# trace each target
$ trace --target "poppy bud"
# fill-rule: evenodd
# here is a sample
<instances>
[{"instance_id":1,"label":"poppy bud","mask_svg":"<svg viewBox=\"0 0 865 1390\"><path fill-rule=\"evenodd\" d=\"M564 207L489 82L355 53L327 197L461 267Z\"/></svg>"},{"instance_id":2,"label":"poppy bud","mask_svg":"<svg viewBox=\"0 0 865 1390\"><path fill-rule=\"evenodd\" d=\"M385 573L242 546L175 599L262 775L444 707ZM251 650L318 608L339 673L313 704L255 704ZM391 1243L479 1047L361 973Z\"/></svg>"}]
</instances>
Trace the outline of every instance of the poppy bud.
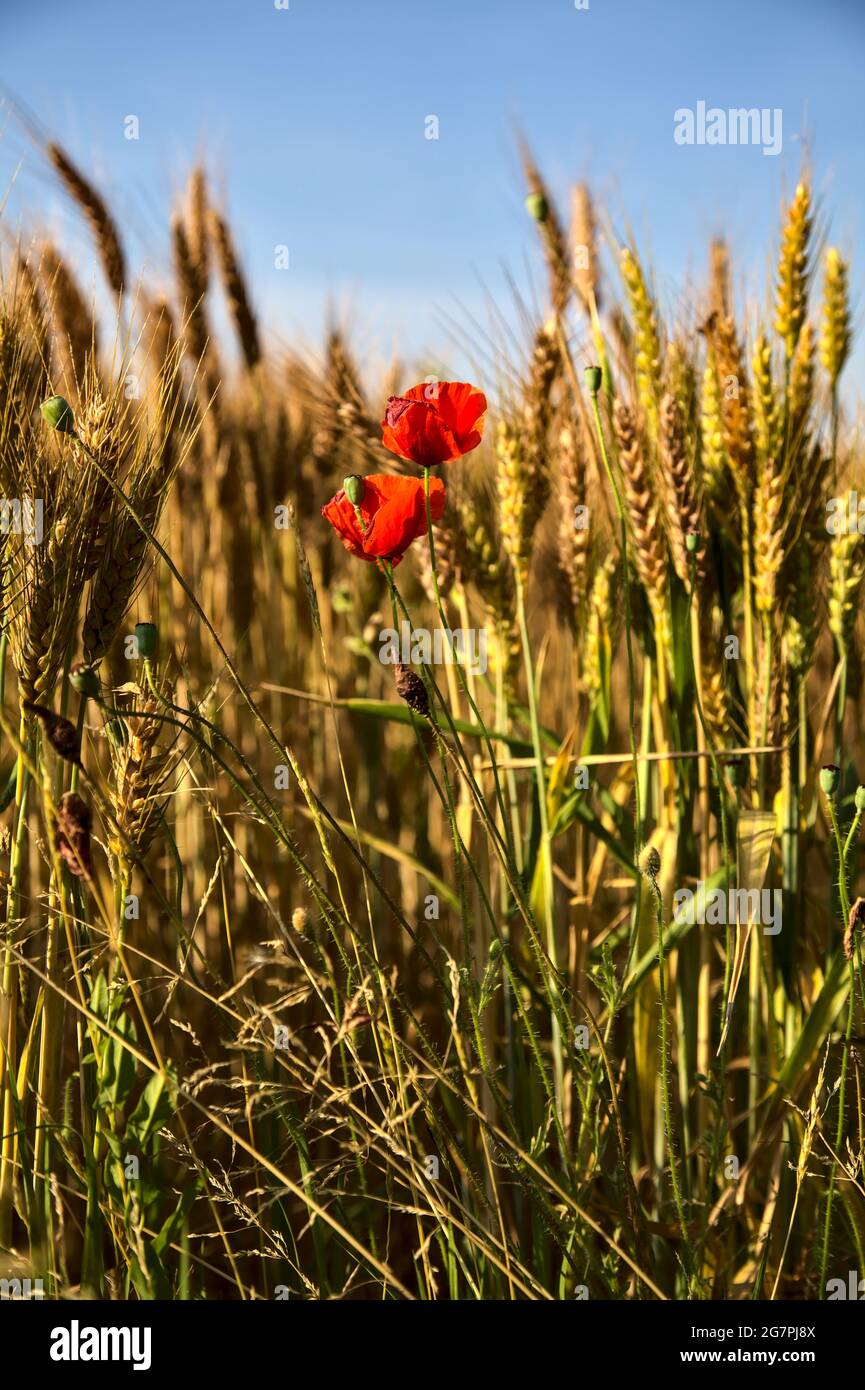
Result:
<instances>
[{"instance_id":1,"label":"poppy bud","mask_svg":"<svg viewBox=\"0 0 865 1390\"><path fill-rule=\"evenodd\" d=\"M363 478L358 475L350 475L343 480L343 490L348 501L354 506L359 506L364 496L365 486Z\"/></svg>"},{"instance_id":2,"label":"poppy bud","mask_svg":"<svg viewBox=\"0 0 865 1390\"><path fill-rule=\"evenodd\" d=\"M136 624L135 635L139 656L145 660L152 660L157 655L158 647L158 630L155 624L144 622Z\"/></svg>"},{"instance_id":3,"label":"poppy bud","mask_svg":"<svg viewBox=\"0 0 865 1390\"><path fill-rule=\"evenodd\" d=\"M840 768L835 765L825 765L820 769L819 780L821 789L828 798L834 796L838 788L840 780Z\"/></svg>"},{"instance_id":4,"label":"poppy bud","mask_svg":"<svg viewBox=\"0 0 865 1390\"><path fill-rule=\"evenodd\" d=\"M700 547L701 537L699 532L695 530L689 530L685 536L685 541L686 549L689 554L696 554Z\"/></svg>"},{"instance_id":5,"label":"poppy bud","mask_svg":"<svg viewBox=\"0 0 865 1390\"><path fill-rule=\"evenodd\" d=\"M547 199L543 192L533 192L528 194L525 200L525 206L531 217L539 223L543 223L547 221L549 214L549 207Z\"/></svg>"},{"instance_id":6,"label":"poppy bud","mask_svg":"<svg viewBox=\"0 0 865 1390\"><path fill-rule=\"evenodd\" d=\"M602 369L597 366L590 366L584 369L584 375L587 387L592 395L597 395L601 388L603 377Z\"/></svg>"},{"instance_id":7,"label":"poppy bud","mask_svg":"<svg viewBox=\"0 0 865 1390\"><path fill-rule=\"evenodd\" d=\"M297 907L292 911L291 922L292 928L299 934L305 933L308 929L310 921L309 913L305 907Z\"/></svg>"},{"instance_id":8,"label":"poppy bud","mask_svg":"<svg viewBox=\"0 0 865 1390\"><path fill-rule=\"evenodd\" d=\"M641 853L639 862L641 871L649 878L655 879L660 871L661 867L661 861L659 853L656 847L652 845L646 845Z\"/></svg>"},{"instance_id":9,"label":"poppy bud","mask_svg":"<svg viewBox=\"0 0 865 1390\"><path fill-rule=\"evenodd\" d=\"M747 763L745 759L741 757L732 757L727 760L726 765L728 773L733 784L737 788L742 788L745 784L748 771Z\"/></svg>"},{"instance_id":10,"label":"poppy bud","mask_svg":"<svg viewBox=\"0 0 865 1390\"><path fill-rule=\"evenodd\" d=\"M859 784L854 795L854 805L857 812L865 812L865 786Z\"/></svg>"},{"instance_id":11,"label":"poppy bud","mask_svg":"<svg viewBox=\"0 0 865 1390\"><path fill-rule=\"evenodd\" d=\"M81 695L87 698L98 698L101 691L101 684L97 672L91 667L87 667L83 663L75 666L70 673L70 681L74 689Z\"/></svg>"},{"instance_id":12,"label":"poppy bud","mask_svg":"<svg viewBox=\"0 0 865 1390\"><path fill-rule=\"evenodd\" d=\"M54 395L41 404L40 409L44 419L51 428L63 433L71 434L75 432L74 415L68 402L61 395Z\"/></svg>"}]
</instances>

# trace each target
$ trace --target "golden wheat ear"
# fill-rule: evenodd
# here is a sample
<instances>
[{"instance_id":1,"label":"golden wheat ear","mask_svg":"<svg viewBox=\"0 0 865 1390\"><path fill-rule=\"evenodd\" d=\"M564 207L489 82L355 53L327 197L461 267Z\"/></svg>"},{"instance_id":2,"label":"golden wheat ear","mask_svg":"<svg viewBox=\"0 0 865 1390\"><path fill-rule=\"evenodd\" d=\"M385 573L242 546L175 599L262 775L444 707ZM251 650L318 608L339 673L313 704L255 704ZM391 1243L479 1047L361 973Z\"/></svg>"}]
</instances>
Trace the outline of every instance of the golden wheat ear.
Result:
<instances>
[{"instance_id":1,"label":"golden wheat ear","mask_svg":"<svg viewBox=\"0 0 865 1390\"><path fill-rule=\"evenodd\" d=\"M718 1048L719 1055L726 1042L736 995L741 979L748 947L755 920L750 911L751 892L756 891L759 899L770 860L776 827L775 813L756 810L745 810L740 813L737 835L737 889L748 893L749 909L747 921L743 924L737 911L735 953L725 1020ZM737 909L741 900L737 895Z\"/></svg>"},{"instance_id":2,"label":"golden wheat ear","mask_svg":"<svg viewBox=\"0 0 865 1390\"><path fill-rule=\"evenodd\" d=\"M69 195L79 206L91 230L106 280L113 292L119 297L123 295L126 275L124 254L117 226L103 198L72 161L58 143L52 141L47 144L46 155Z\"/></svg>"}]
</instances>

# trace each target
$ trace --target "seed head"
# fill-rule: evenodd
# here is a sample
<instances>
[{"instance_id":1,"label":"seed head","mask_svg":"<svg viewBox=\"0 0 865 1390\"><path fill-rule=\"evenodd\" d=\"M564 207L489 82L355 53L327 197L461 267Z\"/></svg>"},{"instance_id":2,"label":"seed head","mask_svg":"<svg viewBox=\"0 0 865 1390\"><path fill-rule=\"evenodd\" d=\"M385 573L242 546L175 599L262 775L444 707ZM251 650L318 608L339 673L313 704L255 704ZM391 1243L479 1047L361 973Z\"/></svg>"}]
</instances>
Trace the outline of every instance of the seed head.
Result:
<instances>
[{"instance_id":1,"label":"seed head","mask_svg":"<svg viewBox=\"0 0 865 1390\"><path fill-rule=\"evenodd\" d=\"M135 629L135 636L140 659L151 660L157 655L158 647L158 630L155 624L147 622L137 623Z\"/></svg>"},{"instance_id":2,"label":"seed head","mask_svg":"<svg viewBox=\"0 0 865 1390\"><path fill-rule=\"evenodd\" d=\"M851 330L847 267L836 248L830 246L825 255L823 314L820 341L820 354L822 363L834 388L849 354L851 339Z\"/></svg>"},{"instance_id":3,"label":"seed head","mask_svg":"<svg viewBox=\"0 0 865 1390\"><path fill-rule=\"evenodd\" d=\"M854 956L854 937L856 932L865 932L865 898L858 897L851 907L843 941L843 948L845 957L849 962Z\"/></svg>"},{"instance_id":4,"label":"seed head","mask_svg":"<svg viewBox=\"0 0 865 1390\"><path fill-rule=\"evenodd\" d=\"M835 765L826 765L821 768L819 776L820 785L821 789L827 797L834 797L839 785L840 779L840 768Z\"/></svg>"},{"instance_id":5,"label":"seed head","mask_svg":"<svg viewBox=\"0 0 865 1390\"><path fill-rule=\"evenodd\" d=\"M661 867L661 861L659 852L655 846L648 844L644 848L640 855L639 864L642 873L647 877L651 879L655 879L660 871Z\"/></svg>"},{"instance_id":6,"label":"seed head","mask_svg":"<svg viewBox=\"0 0 865 1390\"><path fill-rule=\"evenodd\" d=\"M70 681L74 689L82 696L95 699L99 697L101 690L101 684L98 674L94 668L88 666L83 663L78 663L70 673Z\"/></svg>"},{"instance_id":7,"label":"seed head","mask_svg":"<svg viewBox=\"0 0 865 1390\"><path fill-rule=\"evenodd\" d=\"M81 766L80 751L80 741L77 729L70 720L56 714L47 707L26 699L21 703L25 711L35 715L40 720L46 738L59 756L65 760L77 766Z\"/></svg>"},{"instance_id":8,"label":"seed head","mask_svg":"<svg viewBox=\"0 0 865 1390\"><path fill-rule=\"evenodd\" d=\"M54 847L74 876L86 879L92 878L91 838L92 820L90 809L77 792L66 792L57 805Z\"/></svg>"},{"instance_id":9,"label":"seed head","mask_svg":"<svg viewBox=\"0 0 865 1390\"><path fill-rule=\"evenodd\" d=\"M365 486L363 478L358 475L350 475L343 480L343 490L348 501L354 506L360 505L364 495Z\"/></svg>"},{"instance_id":10,"label":"seed head","mask_svg":"<svg viewBox=\"0 0 865 1390\"><path fill-rule=\"evenodd\" d=\"M426 689L422 679L412 668L401 663L397 663L394 668L397 692L407 705L422 717L429 718L430 714L429 700Z\"/></svg>"},{"instance_id":11,"label":"seed head","mask_svg":"<svg viewBox=\"0 0 865 1390\"><path fill-rule=\"evenodd\" d=\"M584 369L584 376L587 387L593 397L597 395L601 388L603 377L602 369L597 366L589 366Z\"/></svg>"},{"instance_id":12,"label":"seed head","mask_svg":"<svg viewBox=\"0 0 865 1390\"><path fill-rule=\"evenodd\" d=\"M549 214L549 206L547 198L543 192L530 192L525 200L525 206L531 217L539 223L544 223L548 220Z\"/></svg>"},{"instance_id":13,"label":"seed head","mask_svg":"<svg viewBox=\"0 0 865 1390\"><path fill-rule=\"evenodd\" d=\"M74 414L69 404L63 396L56 395L49 398L41 404L40 409L42 415L46 422L51 428L63 433L71 434L75 432Z\"/></svg>"}]
</instances>

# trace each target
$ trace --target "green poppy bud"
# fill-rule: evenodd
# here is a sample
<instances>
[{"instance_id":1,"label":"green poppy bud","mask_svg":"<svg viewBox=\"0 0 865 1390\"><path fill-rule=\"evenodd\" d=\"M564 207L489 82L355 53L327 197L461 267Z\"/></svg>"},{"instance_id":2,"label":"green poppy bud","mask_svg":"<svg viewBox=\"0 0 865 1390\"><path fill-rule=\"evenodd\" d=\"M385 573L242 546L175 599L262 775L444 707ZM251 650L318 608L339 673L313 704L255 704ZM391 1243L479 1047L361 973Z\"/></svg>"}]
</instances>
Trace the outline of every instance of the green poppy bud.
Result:
<instances>
[{"instance_id":1,"label":"green poppy bud","mask_svg":"<svg viewBox=\"0 0 865 1390\"><path fill-rule=\"evenodd\" d=\"M549 206L546 196L541 192L532 192L525 198L525 207L534 220L539 223L543 223L547 221L549 214Z\"/></svg>"},{"instance_id":2,"label":"green poppy bud","mask_svg":"<svg viewBox=\"0 0 865 1390\"><path fill-rule=\"evenodd\" d=\"M727 771L733 786L739 789L744 788L748 775L748 765L746 759L741 757L736 756L726 760L726 765Z\"/></svg>"},{"instance_id":3,"label":"green poppy bud","mask_svg":"<svg viewBox=\"0 0 865 1390\"><path fill-rule=\"evenodd\" d=\"M41 404L40 409L44 419L51 428L63 433L71 434L75 432L74 414L68 402L61 395L54 395Z\"/></svg>"},{"instance_id":4,"label":"green poppy bud","mask_svg":"<svg viewBox=\"0 0 865 1390\"><path fill-rule=\"evenodd\" d=\"M689 554L696 554L700 547L701 536L699 532L695 530L689 530L685 536L685 541L686 549Z\"/></svg>"},{"instance_id":5,"label":"green poppy bud","mask_svg":"<svg viewBox=\"0 0 865 1390\"><path fill-rule=\"evenodd\" d=\"M70 674L70 681L74 689L81 695L87 698L98 698L101 690L101 683L97 673L93 668L80 664L73 668Z\"/></svg>"},{"instance_id":6,"label":"green poppy bud","mask_svg":"<svg viewBox=\"0 0 865 1390\"><path fill-rule=\"evenodd\" d=\"M359 506L364 496L365 486L363 478L358 475L350 475L343 480L343 490L346 497L353 506Z\"/></svg>"},{"instance_id":7,"label":"green poppy bud","mask_svg":"<svg viewBox=\"0 0 865 1390\"><path fill-rule=\"evenodd\" d=\"M135 633L139 657L146 660L152 660L157 655L158 647L158 629L154 624L145 622L136 624Z\"/></svg>"},{"instance_id":8,"label":"green poppy bud","mask_svg":"<svg viewBox=\"0 0 865 1390\"><path fill-rule=\"evenodd\" d=\"M494 962L502 956L504 949L502 941L498 938L494 938L490 944L489 953L489 962Z\"/></svg>"},{"instance_id":9,"label":"green poppy bud","mask_svg":"<svg viewBox=\"0 0 865 1390\"><path fill-rule=\"evenodd\" d=\"M597 395L601 388L603 377L602 369L597 366L590 366L584 369L584 375L587 387L592 395Z\"/></svg>"},{"instance_id":10,"label":"green poppy bud","mask_svg":"<svg viewBox=\"0 0 865 1390\"><path fill-rule=\"evenodd\" d=\"M656 847L652 845L646 845L641 853L639 862L640 868L644 875L651 879L655 879L660 871L661 867L661 861L659 853Z\"/></svg>"},{"instance_id":11,"label":"green poppy bud","mask_svg":"<svg viewBox=\"0 0 865 1390\"><path fill-rule=\"evenodd\" d=\"M828 797L834 796L837 791L840 780L840 768L835 765L826 765L821 768L819 776L820 786L825 795Z\"/></svg>"},{"instance_id":12,"label":"green poppy bud","mask_svg":"<svg viewBox=\"0 0 865 1390\"><path fill-rule=\"evenodd\" d=\"M859 784L854 795L854 805L857 812L865 812L865 786Z\"/></svg>"}]
</instances>

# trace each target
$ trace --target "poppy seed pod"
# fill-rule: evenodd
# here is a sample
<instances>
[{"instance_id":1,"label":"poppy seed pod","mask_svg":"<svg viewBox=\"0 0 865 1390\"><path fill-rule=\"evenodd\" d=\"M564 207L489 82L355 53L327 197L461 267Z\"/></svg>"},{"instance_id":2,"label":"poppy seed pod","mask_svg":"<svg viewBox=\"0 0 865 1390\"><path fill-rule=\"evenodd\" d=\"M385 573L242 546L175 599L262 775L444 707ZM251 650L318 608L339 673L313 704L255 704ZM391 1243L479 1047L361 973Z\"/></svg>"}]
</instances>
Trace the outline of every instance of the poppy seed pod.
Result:
<instances>
[{"instance_id":1,"label":"poppy seed pod","mask_svg":"<svg viewBox=\"0 0 865 1390\"><path fill-rule=\"evenodd\" d=\"M584 376L586 383L588 389L593 396L598 394L601 388L603 377L602 368L593 365L584 369Z\"/></svg>"},{"instance_id":2,"label":"poppy seed pod","mask_svg":"<svg viewBox=\"0 0 865 1390\"><path fill-rule=\"evenodd\" d=\"M686 549L689 554L696 554L700 547L701 537L699 532L695 530L689 530L685 536L685 541Z\"/></svg>"},{"instance_id":3,"label":"poppy seed pod","mask_svg":"<svg viewBox=\"0 0 865 1390\"><path fill-rule=\"evenodd\" d=\"M546 196L541 192L533 192L528 194L525 200L525 206L530 215L535 220L540 223L546 222L549 215L549 205Z\"/></svg>"},{"instance_id":4,"label":"poppy seed pod","mask_svg":"<svg viewBox=\"0 0 865 1390\"><path fill-rule=\"evenodd\" d=\"M158 628L152 623L143 622L135 625L135 636L140 659L151 660L156 657L158 649Z\"/></svg>"},{"instance_id":5,"label":"poppy seed pod","mask_svg":"<svg viewBox=\"0 0 865 1390\"><path fill-rule=\"evenodd\" d=\"M70 682L77 693L87 698L98 698L101 691L101 684L98 674L94 669L83 664L78 664L70 673Z\"/></svg>"},{"instance_id":6,"label":"poppy seed pod","mask_svg":"<svg viewBox=\"0 0 865 1390\"><path fill-rule=\"evenodd\" d=\"M834 796L837 791L840 780L840 768L835 765L825 765L820 769L819 780L821 789L827 797Z\"/></svg>"},{"instance_id":7,"label":"poppy seed pod","mask_svg":"<svg viewBox=\"0 0 865 1390\"><path fill-rule=\"evenodd\" d=\"M65 398L59 395L54 395L41 404L40 411L47 424L52 428L60 432L69 434L74 433L75 427L73 411Z\"/></svg>"},{"instance_id":8,"label":"poppy seed pod","mask_svg":"<svg viewBox=\"0 0 865 1390\"><path fill-rule=\"evenodd\" d=\"M857 812L865 812L865 786L859 785L856 790L854 797L854 805Z\"/></svg>"},{"instance_id":9,"label":"poppy seed pod","mask_svg":"<svg viewBox=\"0 0 865 1390\"><path fill-rule=\"evenodd\" d=\"M358 475L350 475L343 480L343 490L348 501L354 506L359 506L363 499L365 488L364 479Z\"/></svg>"}]
</instances>

